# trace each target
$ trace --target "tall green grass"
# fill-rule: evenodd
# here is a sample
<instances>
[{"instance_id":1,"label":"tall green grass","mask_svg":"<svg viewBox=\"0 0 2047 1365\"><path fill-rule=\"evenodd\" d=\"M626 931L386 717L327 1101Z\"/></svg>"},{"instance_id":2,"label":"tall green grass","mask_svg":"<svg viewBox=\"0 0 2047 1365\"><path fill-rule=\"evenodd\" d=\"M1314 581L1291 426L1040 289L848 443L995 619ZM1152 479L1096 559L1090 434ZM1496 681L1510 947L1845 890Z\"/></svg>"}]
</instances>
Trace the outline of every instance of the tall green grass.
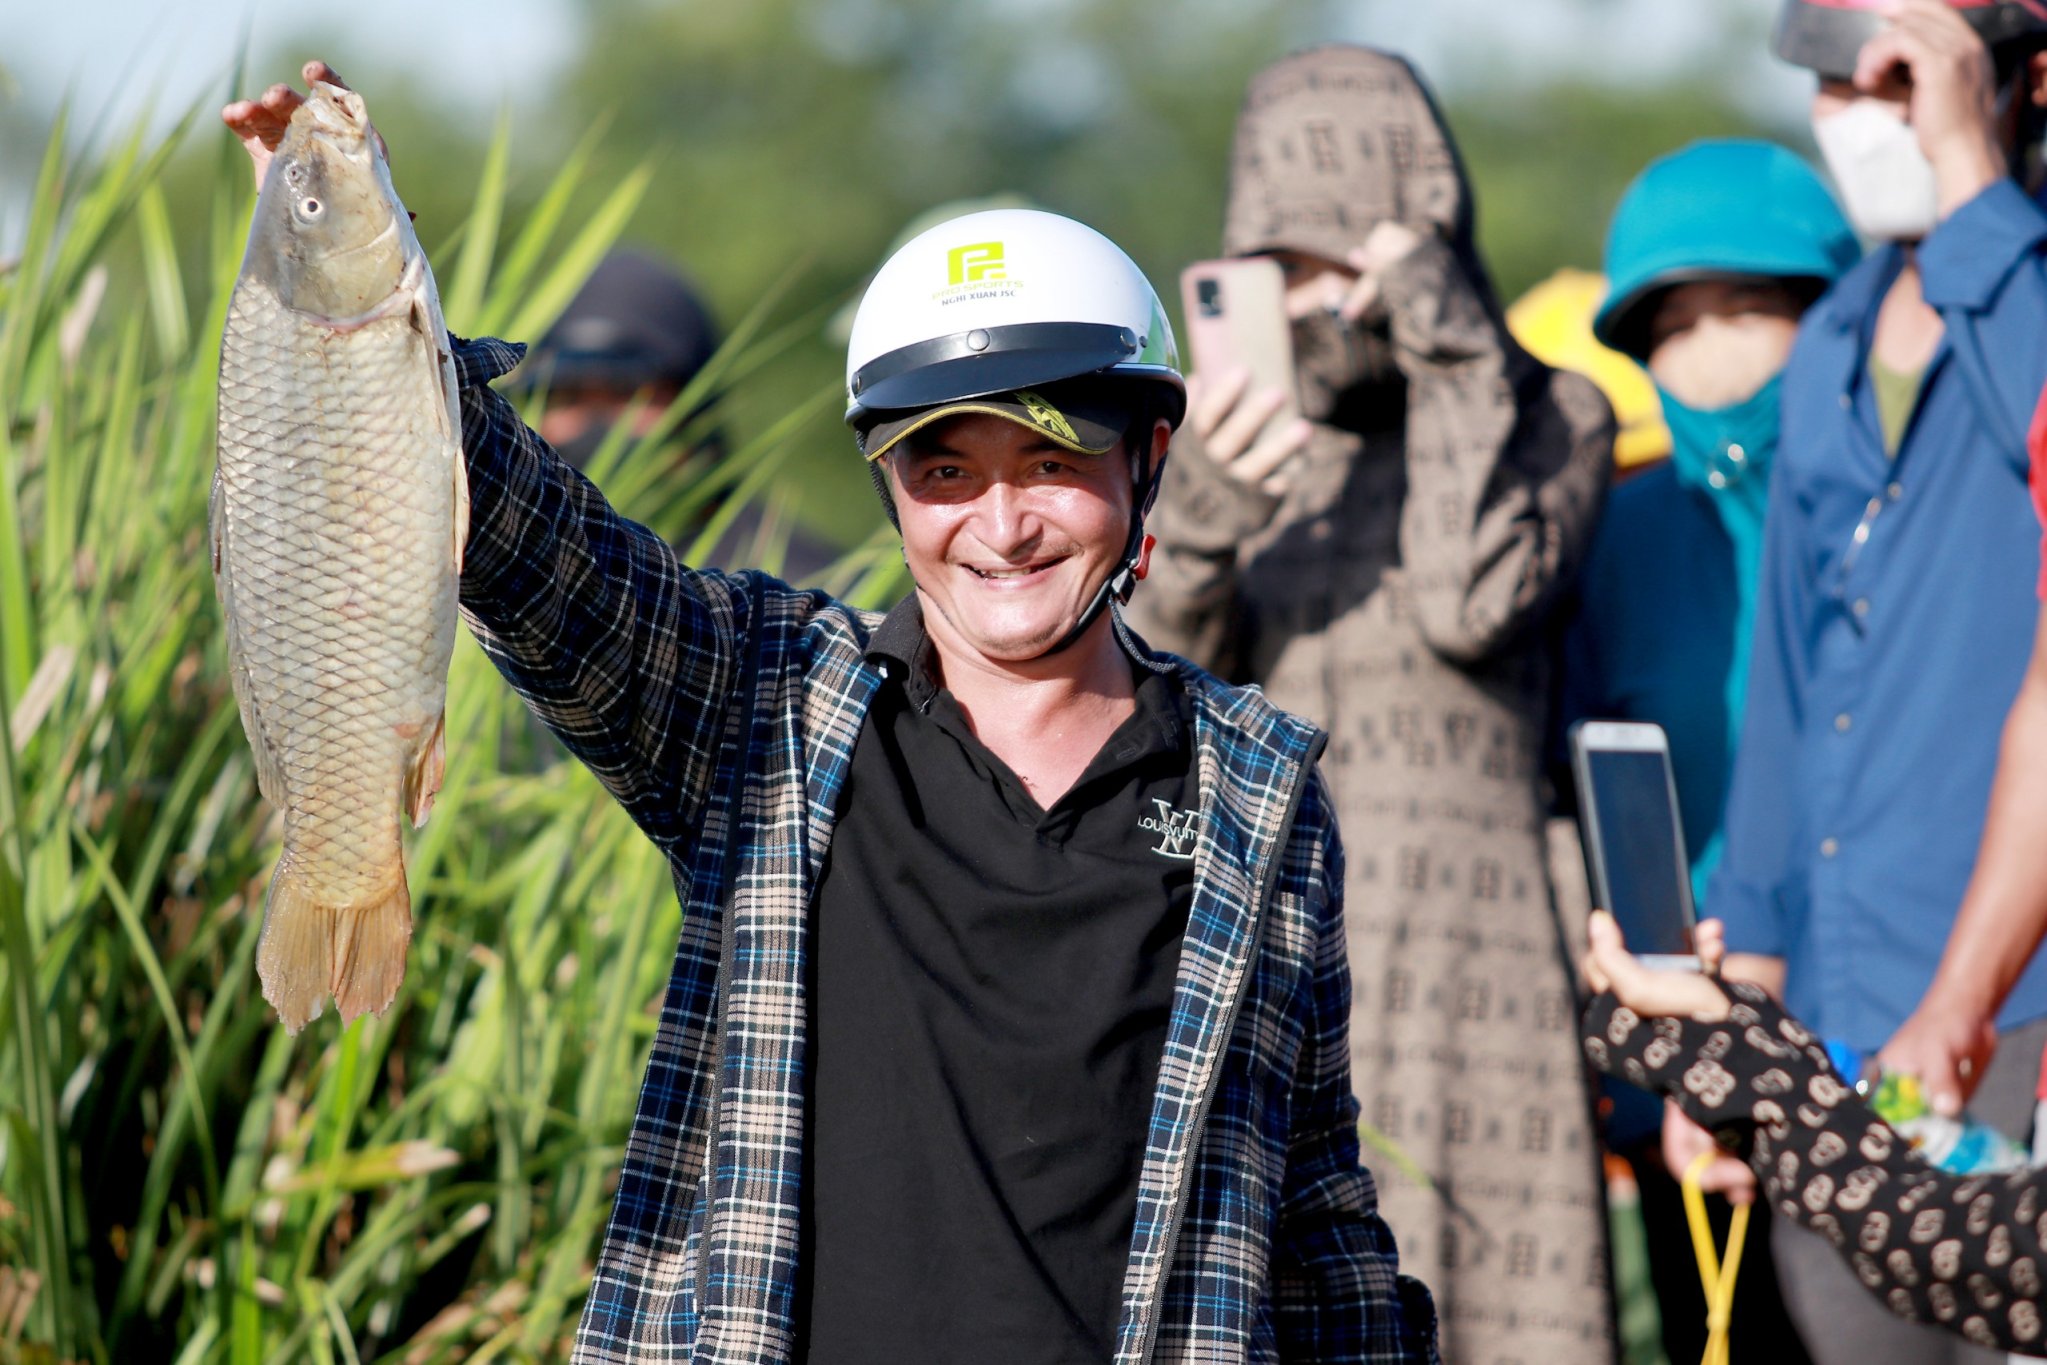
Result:
<instances>
[{"instance_id":1,"label":"tall green grass","mask_svg":"<svg viewBox=\"0 0 2047 1365\"><path fill-rule=\"evenodd\" d=\"M229 689L204 530L221 323L244 239L252 189L242 155L216 127L187 127L159 144L137 134L104 154L73 160L61 122L48 144L21 258L0 277L0 1198L0 1361L318 1362L543 1360L561 1355L590 1274L675 938L677 910L663 862L584 771L543 740L466 637L451 670L447 783L410 856L417 926L404 986L387 1017L343 1029L330 1012L293 1040L260 998L252 963L277 825L259 798ZM610 244L647 185L647 171L592 188L585 143L518 224L505 221L510 145L502 127L483 166L471 221L433 251L454 330L536 336ZM717 541L746 501L762 505L751 553L776 568L792 513L782 475L801 412L714 461L663 456L706 392L741 381L813 321L766 300L649 438L600 450L592 471L623 508L676 540ZM207 220L177 223L166 207L163 174L181 140L220 144ZM893 553L878 539L834 570L831 586L871 601L897 588Z\"/></svg>"}]
</instances>

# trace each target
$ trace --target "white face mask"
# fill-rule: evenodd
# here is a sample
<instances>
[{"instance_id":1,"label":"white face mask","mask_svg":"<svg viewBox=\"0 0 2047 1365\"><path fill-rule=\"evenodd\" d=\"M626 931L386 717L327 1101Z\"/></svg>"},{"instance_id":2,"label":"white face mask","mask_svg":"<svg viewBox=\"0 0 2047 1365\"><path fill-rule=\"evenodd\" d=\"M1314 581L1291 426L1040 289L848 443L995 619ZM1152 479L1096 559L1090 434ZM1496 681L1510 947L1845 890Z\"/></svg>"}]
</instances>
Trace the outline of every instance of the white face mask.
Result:
<instances>
[{"instance_id":1,"label":"white face mask","mask_svg":"<svg viewBox=\"0 0 2047 1365\"><path fill-rule=\"evenodd\" d=\"M1938 222L1938 197L1933 168L1918 144L1915 133L1889 104L1858 98L1841 111L1813 121L1814 136L1829 171L1841 193L1848 217L1864 235L1876 239L1910 241L1926 237Z\"/></svg>"}]
</instances>

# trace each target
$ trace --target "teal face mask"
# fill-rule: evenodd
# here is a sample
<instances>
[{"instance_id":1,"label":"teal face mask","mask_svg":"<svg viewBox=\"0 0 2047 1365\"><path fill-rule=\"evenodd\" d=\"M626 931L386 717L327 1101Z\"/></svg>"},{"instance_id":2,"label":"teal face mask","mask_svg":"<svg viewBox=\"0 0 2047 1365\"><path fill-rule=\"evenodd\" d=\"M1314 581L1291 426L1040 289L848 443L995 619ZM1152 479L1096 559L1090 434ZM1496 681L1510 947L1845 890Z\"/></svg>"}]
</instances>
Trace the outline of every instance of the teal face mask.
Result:
<instances>
[{"instance_id":1,"label":"teal face mask","mask_svg":"<svg viewBox=\"0 0 2047 1365\"><path fill-rule=\"evenodd\" d=\"M1738 544L1759 533L1779 430L1782 371L1747 399L1723 408L1703 409L1688 407L1659 386L1662 410L1671 435L1673 469L1681 482L1709 496Z\"/></svg>"}]
</instances>

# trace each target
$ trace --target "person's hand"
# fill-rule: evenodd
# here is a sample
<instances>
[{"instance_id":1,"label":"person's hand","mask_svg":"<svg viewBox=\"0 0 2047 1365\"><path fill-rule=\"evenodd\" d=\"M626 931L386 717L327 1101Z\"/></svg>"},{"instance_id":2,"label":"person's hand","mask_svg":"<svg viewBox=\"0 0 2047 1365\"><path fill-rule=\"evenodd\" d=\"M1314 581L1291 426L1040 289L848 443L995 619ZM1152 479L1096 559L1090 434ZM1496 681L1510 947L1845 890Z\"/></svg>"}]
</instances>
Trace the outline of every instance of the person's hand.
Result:
<instances>
[{"instance_id":1,"label":"person's hand","mask_svg":"<svg viewBox=\"0 0 2047 1365\"><path fill-rule=\"evenodd\" d=\"M1231 479L1276 496L1284 493L1290 478L1289 464L1306 447L1313 425L1302 417L1266 430L1266 425L1286 404L1286 394L1276 386L1250 391L1251 374L1247 368L1237 367L1211 379L1198 373L1188 377L1188 424L1210 460Z\"/></svg>"},{"instance_id":2,"label":"person's hand","mask_svg":"<svg viewBox=\"0 0 2047 1365\"><path fill-rule=\"evenodd\" d=\"M1952 1006L1930 993L1877 1055L1881 1069L1916 1076L1932 1109L1948 1117L1959 1116L1994 1054L1997 1039L1994 1020L1970 1006Z\"/></svg>"},{"instance_id":3,"label":"person's hand","mask_svg":"<svg viewBox=\"0 0 2047 1365\"><path fill-rule=\"evenodd\" d=\"M1356 324L1383 306L1385 275L1423 243L1423 235L1413 228L1387 219L1374 226L1362 246L1349 252L1346 261L1358 276L1335 306L1345 321Z\"/></svg>"},{"instance_id":4,"label":"person's hand","mask_svg":"<svg viewBox=\"0 0 2047 1365\"><path fill-rule=\"evenodd\" d=\"M1685 1016L1710 1024L1725 1019L1730 1009L1728 997L1708 976L1717 975L1725 956L1724 926L1716 918L1700 922L1695 931L1694 944L1707 975L1684 971L1660 971L1645 967L1627 951L1620 929L1609 912L1595 909L1588 922L1589 951L1584 965L1586 977L1596 991L1612 991L1622 1004L1643 1017Z\"/></svg>"},{"instance_id":5,"label":"person's hand","mask_svg":"<svg viewBox=\"0 0 2047 1365\"><path fill-rule=\"evenodd\" d=\"M277 83L257 98L234 101L223 108L221 119L249 153L259 193L271 160L287 129L292 115L304 103L305 95L289 85ZM314 60L304 64L301 75L308 87L317 81L348 89L347 83L324 61ZM388 161L388 149L380 135L375 135L378 150Z\"/></svg>"},{"instance_id":6,"label":"person's hand","mask_svg":"<svg viewBox=\"0 0 2047 1365\"><path fill-rule=\"evenodd\" d=\"M1708 976L1717 975L1726 955L1723 924L1716 919L1703 920L1694 931L1694 945L1707 974L1647 969L1627 951L1620 930L1609 912L1593 911L1588 926L1590 949L1585 964L1586 976L1596 991L1612 991L1622 1004L1643 1017L1684 1016L1712 1024L1728 1017L1729 998ZM1688 1119L1674 1102L1666 1101L1662 1140L1663 1159L1674 1177L1681 1178L1701 1153L1712 1152L1715 1159L1701 1172L1700 1187L1704 1192L1725 1194L1734 1204L1752 1203L1758 1187L1756 1176L1746 1163L1719 1147L1711 1132Z\"/></svg>"},{"instance_id":7,"label":"person's hand","mask_svg":"<svg viewBox=\"0 0 2047 1365\"><path fill-rule=\"evenodd\" d=\"M1897 0L1888 11L1889 25L1861 48L1852 82L1859 92L1879 96L1904 94L1908 101L1909 119L1922 150L1934 168L1942 218L2005 175L2005 159L1997 136L1995 74L1987 47L1955 9L1939 0Z\"/></svg>"},{"instance_id":8,"label":"person's hand","mask_svg":"<svg viewBox=\"0 0 2047 1365\"><path fill-rule=\"evenodd\" d=\"M1703 1192L1724 1194L1733 1204L1749 1204L1755 1200L1758 1187L1756 1174L1744 1161L1719 1147L1711 1132L1690 1120L1674 1101L1666 1099L1661 1144L1663 1158L1674 1179L1681 1179L1701 1153L1712 1152L1713 1160L1700 1172L1699 1185Z\"/></svg>"}]
</instances>

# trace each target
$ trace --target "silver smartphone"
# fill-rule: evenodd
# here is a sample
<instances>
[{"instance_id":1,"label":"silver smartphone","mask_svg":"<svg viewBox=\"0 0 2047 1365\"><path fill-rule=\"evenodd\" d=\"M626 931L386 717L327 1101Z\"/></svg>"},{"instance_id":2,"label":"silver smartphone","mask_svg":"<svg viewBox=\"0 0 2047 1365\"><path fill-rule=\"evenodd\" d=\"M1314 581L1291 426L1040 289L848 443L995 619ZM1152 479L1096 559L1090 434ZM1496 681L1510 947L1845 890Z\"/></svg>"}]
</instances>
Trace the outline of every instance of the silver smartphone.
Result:
<instances>
[{"instance_id":1,"label":"silver smartphone","mask_svg":"<svg viewBox=\"0 0 2047 1365\"><path fill-rule=\"evenodd\" d=\"M1664 970L1702 971L1694 941L1695 909L1667 735L1653 723L1587 720L1576 723L1568 734L1572 765L1578 789L1580 825L1595 904L1612 912L1631 949L1646 966Z\"/></svg>"}]
</instances>

